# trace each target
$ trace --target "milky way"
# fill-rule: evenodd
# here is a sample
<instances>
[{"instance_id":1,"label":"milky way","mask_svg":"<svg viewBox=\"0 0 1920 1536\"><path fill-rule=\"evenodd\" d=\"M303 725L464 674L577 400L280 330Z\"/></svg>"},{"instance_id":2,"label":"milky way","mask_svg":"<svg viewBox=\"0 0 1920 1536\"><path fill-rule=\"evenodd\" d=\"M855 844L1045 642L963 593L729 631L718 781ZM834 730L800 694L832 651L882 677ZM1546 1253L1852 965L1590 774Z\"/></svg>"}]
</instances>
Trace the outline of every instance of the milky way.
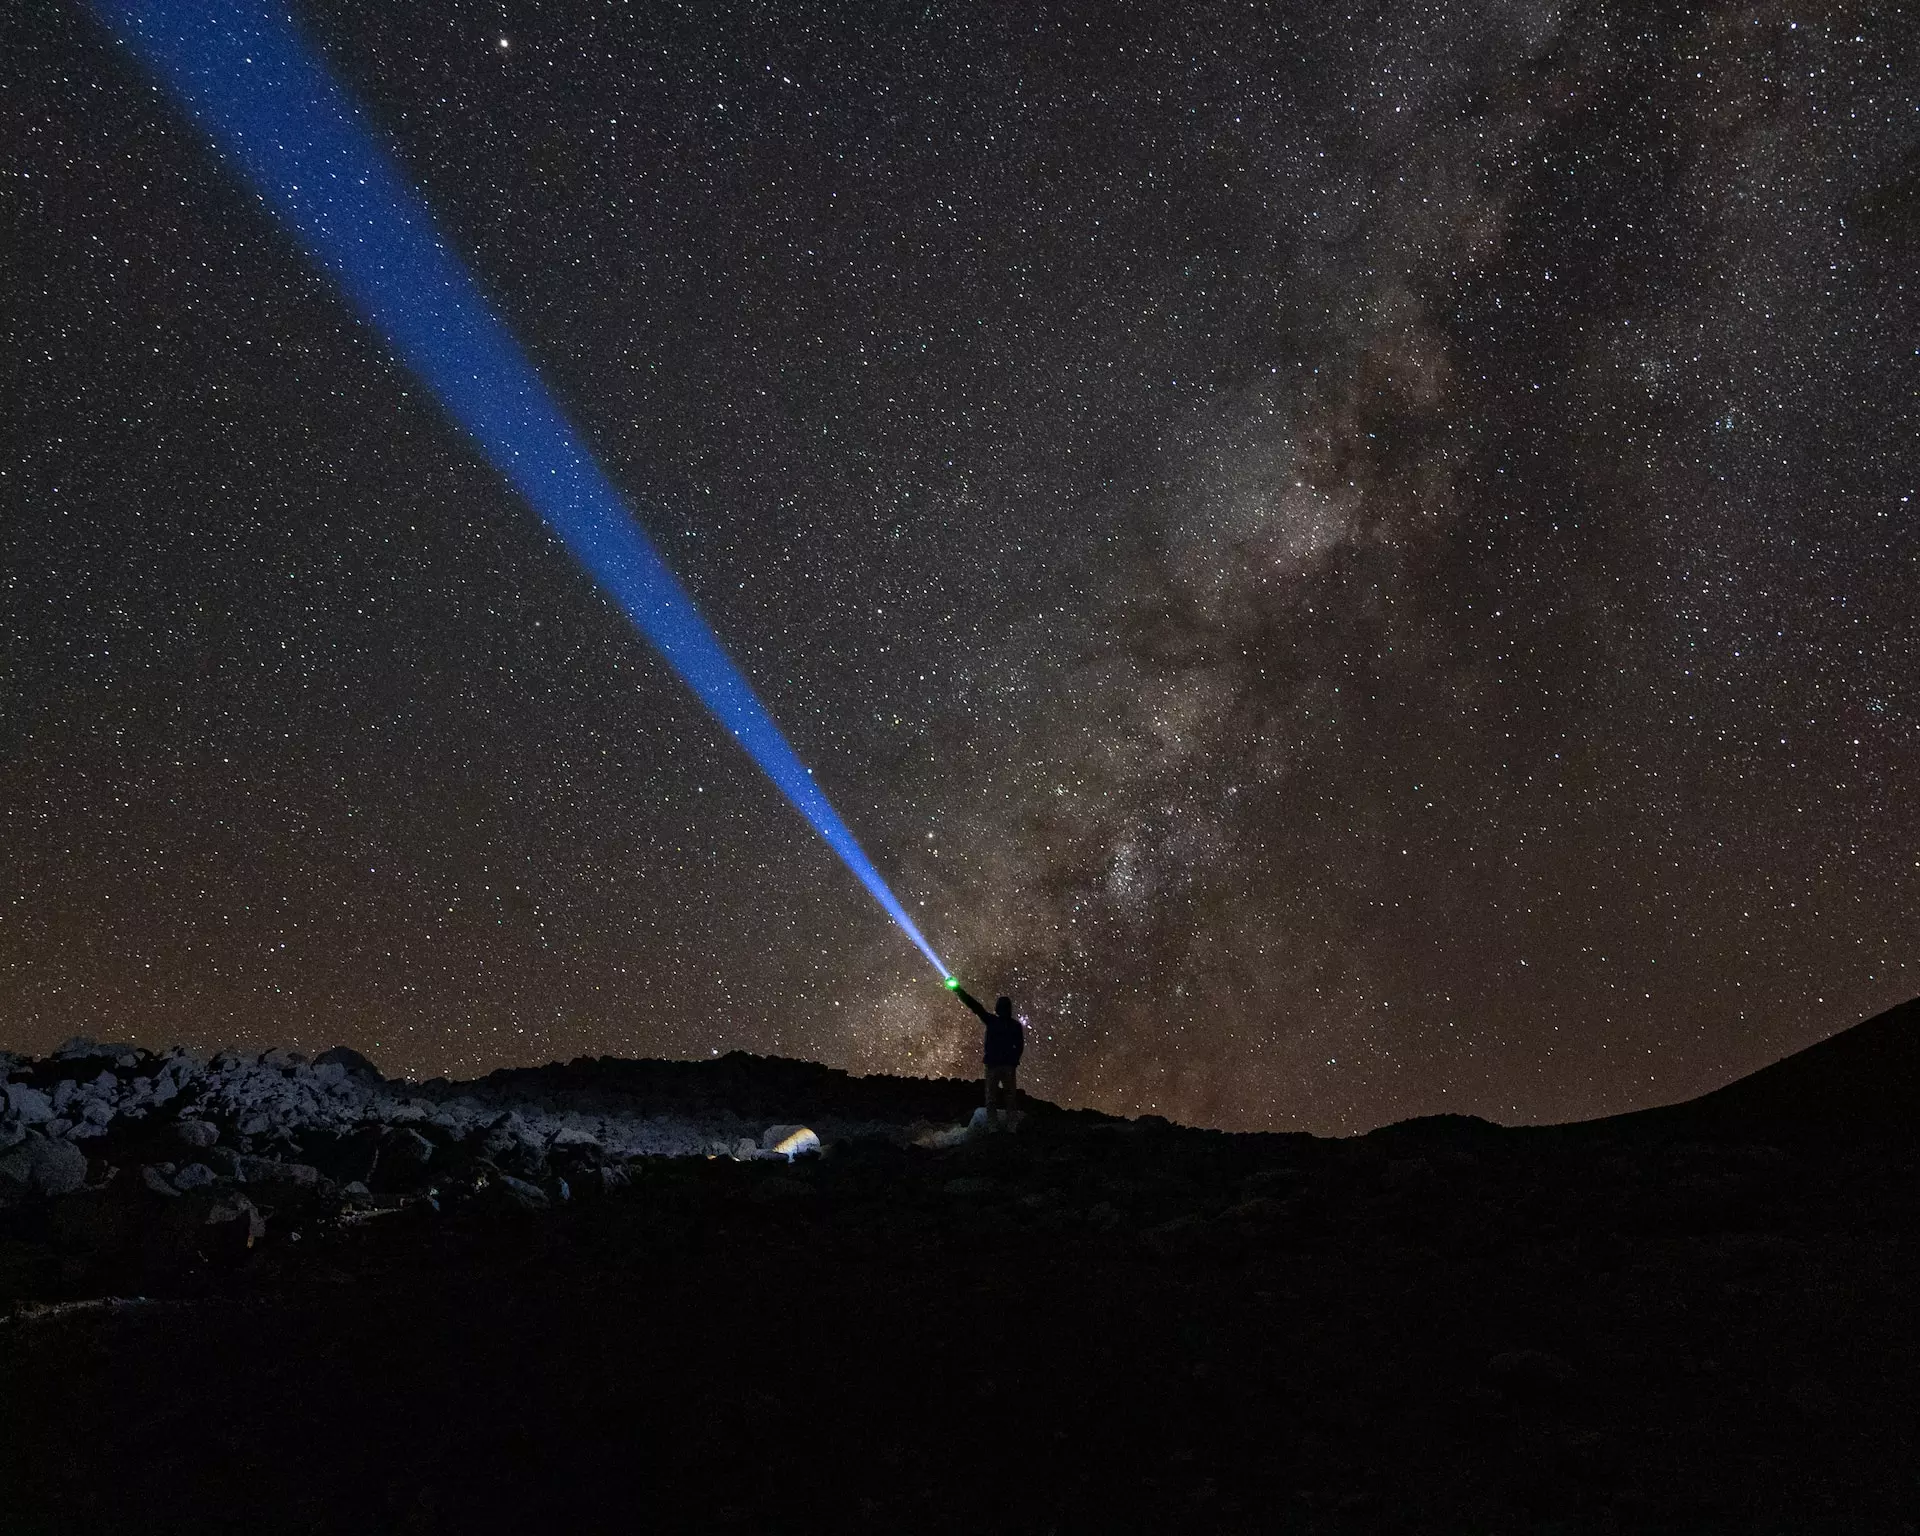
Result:
<instances>
[{"instance_id":1,"label":"milky way","mask_svg":"<svg viewBox=\"0 0 1920 1536\"><path fill-rule=\"evenodd\" d=\"M380 8L301 10L860 836L974 991L1010 990L1032 1021L1037 1092L1215 1124L1346 1129L1443 1109L1513 1120L1596 1114L1702 1089L1920 989L1920 666L1915 237L1920 234L1920 28L1870 6L1175 8ZM20 168L8 181L6 539L0 602L0 1044L39 1049L65 1035L357 1045L394 1069L462 1071L554 1056L776 1050L873 1070L962 1070L978 1029L462 442L392 368L186 126L77 10L15 27L5 106Z\"/></svg>"}]
</instances>

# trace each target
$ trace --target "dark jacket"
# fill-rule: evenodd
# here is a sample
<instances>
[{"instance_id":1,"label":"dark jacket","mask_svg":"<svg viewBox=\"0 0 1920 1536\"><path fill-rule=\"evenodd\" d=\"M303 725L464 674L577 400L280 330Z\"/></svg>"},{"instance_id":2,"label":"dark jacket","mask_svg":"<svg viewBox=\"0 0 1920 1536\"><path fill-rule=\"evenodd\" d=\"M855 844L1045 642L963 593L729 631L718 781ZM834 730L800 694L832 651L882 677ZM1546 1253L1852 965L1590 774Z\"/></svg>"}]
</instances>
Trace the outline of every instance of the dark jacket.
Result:
<instances>
[{"instance_id":1,"label":"dark jacket","mask_svg":"<svg viewBox=\"0 0 1920 1536\"><path fill-rule=\"evenodd\" d=\"M1024 1028L1017 1017L1004 1017L986 1007L962 988L956 988L956 994L984 1023L983 1064L989 1067L1014 1067L1019 1064L1024 1050Z\"/></svg>"}]
</instances>

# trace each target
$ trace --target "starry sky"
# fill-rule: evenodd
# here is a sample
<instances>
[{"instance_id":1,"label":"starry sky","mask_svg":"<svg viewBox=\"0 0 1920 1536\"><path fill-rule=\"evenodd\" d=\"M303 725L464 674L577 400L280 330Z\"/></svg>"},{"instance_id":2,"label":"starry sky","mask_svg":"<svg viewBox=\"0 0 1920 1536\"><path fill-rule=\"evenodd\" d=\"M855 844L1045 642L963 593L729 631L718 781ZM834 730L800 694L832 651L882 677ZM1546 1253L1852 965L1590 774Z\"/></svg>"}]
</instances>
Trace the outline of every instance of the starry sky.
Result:
<instances>
[{"instance_id":1,"label":"starry sky","mask_svg":"<svg viewBox=\"0 0 1920 1536\"><path fill-rule=\"evenodd\" d=\"M1060 1100L1234 1127L1348 1131L1431 1111L1531 1122L1606 1113L1696 1093L1920 991L1920 301L1920 18L1872 4L590 4L302 2L297 11L920 926L976 993L1012 992L1031 1023L1027 1086ZM41 6L5 21L6 240L0 243L0 1047L41 1051L74 1032L146 1043L356 1045L392 1071L432 1076L580 1055L774 1051L868 1071L970 1071L979 1030L862 891L156 90L79 6Z\"/></svg>"}]
</instances>

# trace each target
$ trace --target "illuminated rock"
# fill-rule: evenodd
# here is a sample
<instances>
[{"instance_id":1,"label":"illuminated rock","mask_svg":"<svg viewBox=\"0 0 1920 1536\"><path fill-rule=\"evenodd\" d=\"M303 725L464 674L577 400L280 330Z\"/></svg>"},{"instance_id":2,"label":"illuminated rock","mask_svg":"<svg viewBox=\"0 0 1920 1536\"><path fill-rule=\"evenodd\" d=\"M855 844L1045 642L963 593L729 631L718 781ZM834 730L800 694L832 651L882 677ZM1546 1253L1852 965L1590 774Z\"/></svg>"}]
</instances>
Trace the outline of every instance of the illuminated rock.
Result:
<instances>
[{"instance_id":1,"label":"illuminated rock","mask_svg":"<svg viewBox=\"0 0 1920 1536\"><path fill-rule=\"evenodd\" d=\"M822 1144L818 1135L811 1129L802 1125L776 1125L763 1132L759 1146L770 1152L785 1155L790 1162L799 1155L820 1152Z\"/></svg>"}]
</instances>

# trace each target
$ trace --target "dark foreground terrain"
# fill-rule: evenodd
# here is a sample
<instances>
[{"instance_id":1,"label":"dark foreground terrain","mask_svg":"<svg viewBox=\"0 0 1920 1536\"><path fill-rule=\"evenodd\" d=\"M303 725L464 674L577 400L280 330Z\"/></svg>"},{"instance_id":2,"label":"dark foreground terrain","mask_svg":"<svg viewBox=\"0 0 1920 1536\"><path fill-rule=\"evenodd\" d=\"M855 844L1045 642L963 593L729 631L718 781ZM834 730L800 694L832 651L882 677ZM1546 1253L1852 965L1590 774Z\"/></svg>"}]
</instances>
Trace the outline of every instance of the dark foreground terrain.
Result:
<instances>
[{"instance_id":1,"label":"dark foreground terrain","mask_svg":"<svg viewBox=\"0 0 1920 1536\"><path fill-rule=\"evenodd\" d=\"M1914 1116L1920 1005L1910 1004L1691 1106L1546 1131L1439 1118L1344 1141L1224 1135L1036 1107L1017 1135L957 1139L972 1086L861 1081L790 1063L580 1064L502 1078L483 1108L453 1112L381 1097L382 1124L337 1114L320 1128L178 1079L168 1102L95 1119L77 1189L54 1145L71 1116L16 1123L0 1245L0 1531L979 1531L1888 1532L1920 1530L1920 1220ZM706 1136L715 1112L839 1125L821 1156L615 1154L564 1118L586 1098ZM80 1047L64 1061L12 1064L21 1114L85 1107L72 1084L109 1067ZM502 1108L518 1093L547 1117L537 1136ZM117 1082L163 1061L119 1051Z\"/></svg>"}]
</instances>

